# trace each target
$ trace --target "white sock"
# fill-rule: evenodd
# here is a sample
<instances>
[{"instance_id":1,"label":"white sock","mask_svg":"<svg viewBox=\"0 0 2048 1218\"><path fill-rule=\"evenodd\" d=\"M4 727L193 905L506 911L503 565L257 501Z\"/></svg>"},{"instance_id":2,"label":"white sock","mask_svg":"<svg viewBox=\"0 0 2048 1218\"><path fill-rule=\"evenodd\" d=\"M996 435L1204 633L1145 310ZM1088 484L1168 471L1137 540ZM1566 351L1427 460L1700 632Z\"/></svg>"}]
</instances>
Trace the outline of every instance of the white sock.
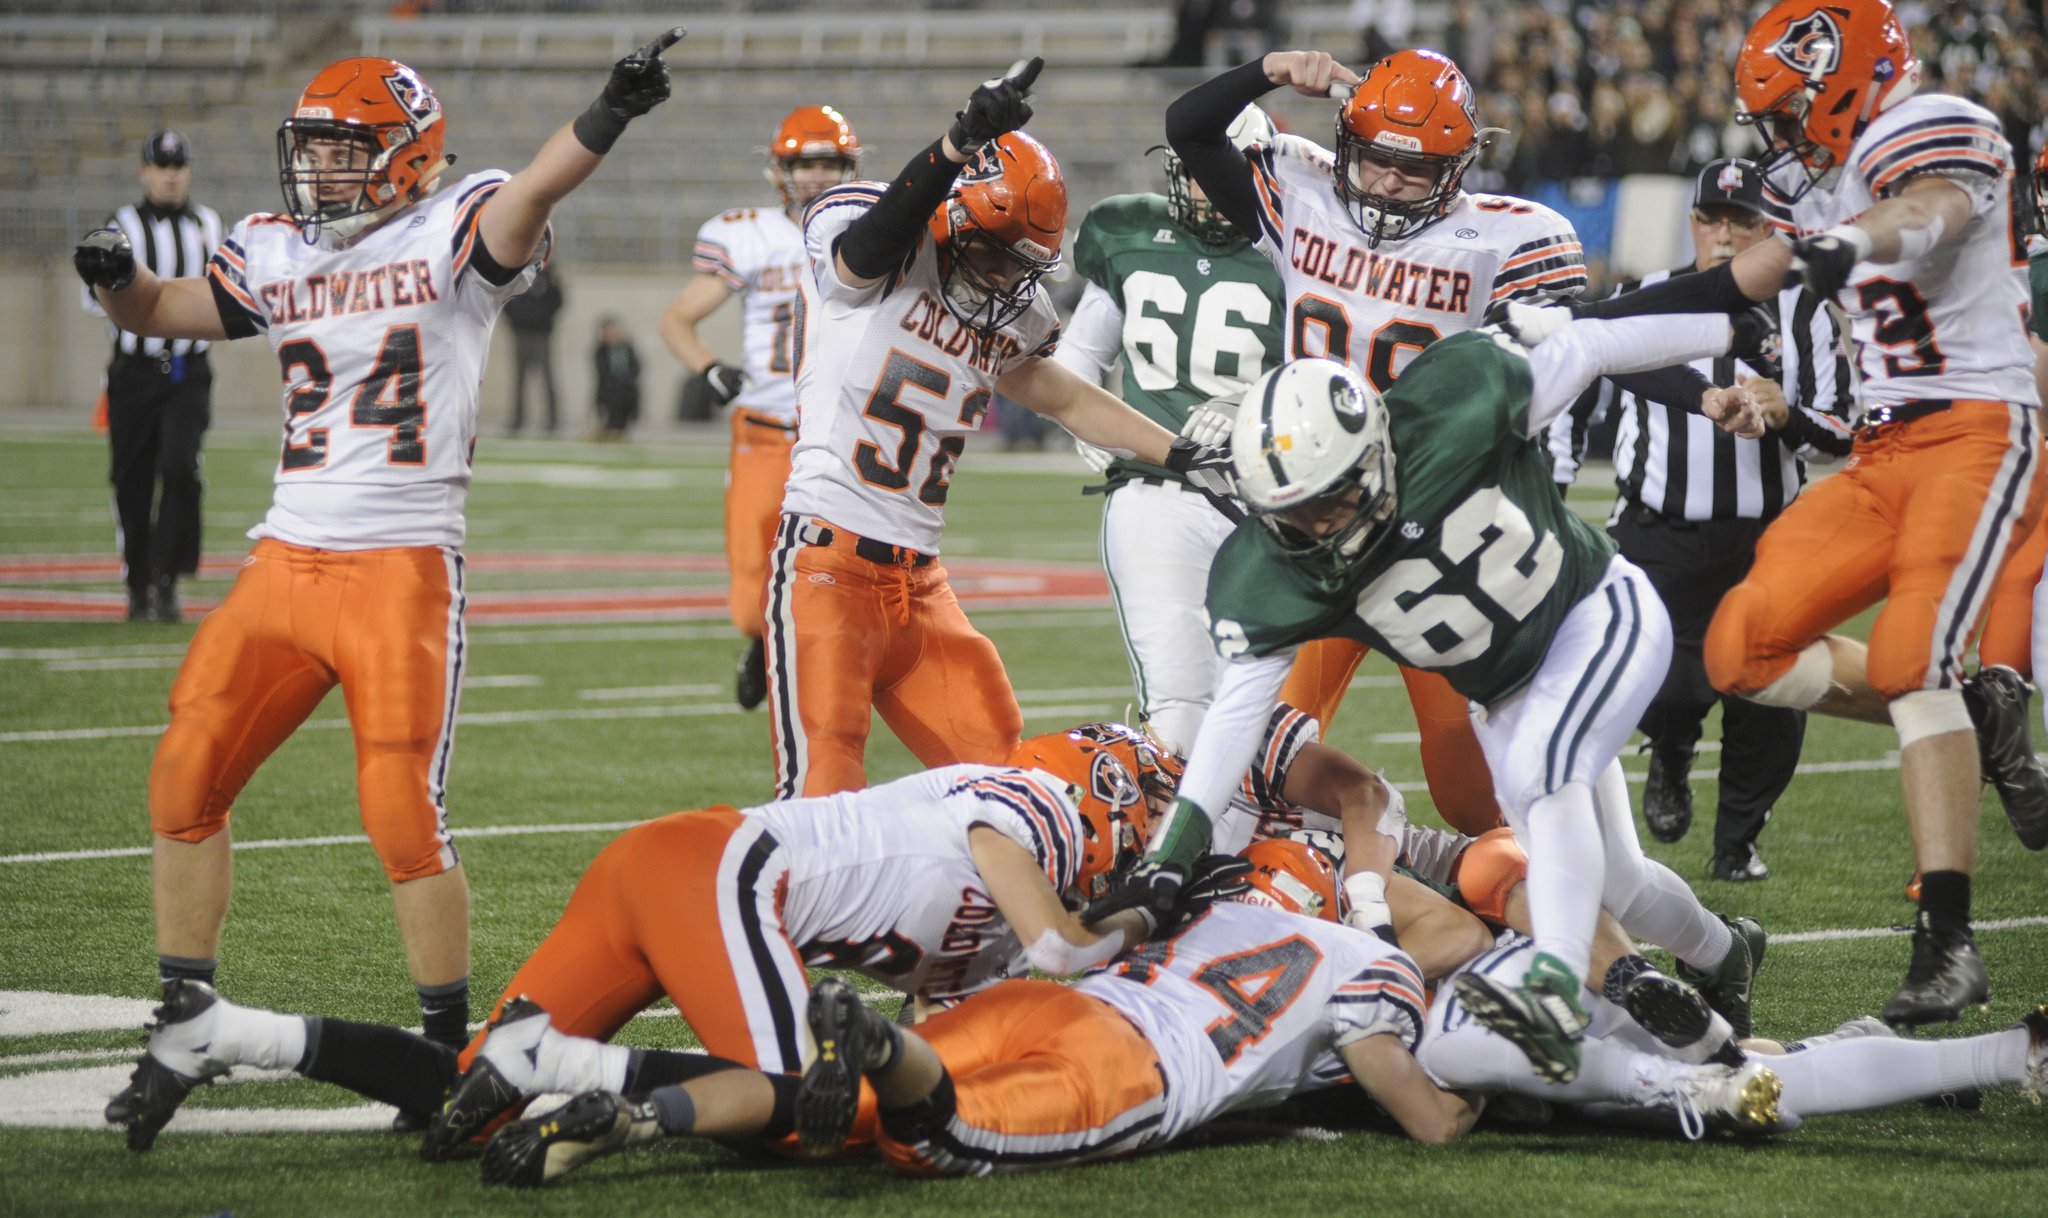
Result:
<instances>
[{"instance_id":1,"label":"white sock","mask_svg":"<svg viewBox=\"0 0 2048 1218\"><path fill-rule=\"evenodd\" d=\"M1623 927L1633 937L1655 944L1695 968L1711 971L1723 961L1732 945L1732 934L1722 920L1705 909L1689 886L1666 865L1643 856L1637 868L1638 885L1622 908L1609 907Z\"/></svg>"},{"instance_id":2,"label":"white sock","mask_svg":"<svg viewBox=\"0 0 2048 1218\"><path fill-rule=\"evenodd\" d=\"M1642 1104L1671 1073L1685 1066L1620 1045L1589 1038L1582 1044L1580 1072L1571 1083L1552 1083L1535 1076L1525 1053L1510 1041L1473 1023L1459 1030L1426 1040L1422 1050L1422 1062L1432 1075L1450 1088L1492 1092L1509 1092L1566 1104L1609 1101Z\"/></svg>"},{"instance_id":3,"label":"white sock","mask_svg":"<svg viewBox=\"0 0 2048 1218\"><path fill-rule=\"evenodd\" d=\"M1588 971L1593 933L1601 904L1605 863L1599 823L1589 788L1575 782L1535 802L1527 811L1528 841L1527 889L1536 949L1558 958L1584 979Z\"/></svg>"},{"instance_id":4,"label":"white sock","mask_svg":"<svg viewBox=\"0 0 2048 1218\"><path fill-rule=\"evenodd\" d=\"M225 1063L271 1069L295 1069L300 1063L306 1048L307 1026L305 1017L240 1006L220 998L217 1002L215 1032L207 1057Z\"/></svg>"},{"instance_id":5,"label":"white sock","mask_svg":"<svg viewBox=\"0 0 2048 1218\"><path fill-rule=\"evenodd\" d=\"M2030 1035L2024 1026L1992 1034L1936 1041L1865 1037L1814 1045L1797 1053L1768 1059L1783 1084L1782 1104L1805 1116L1866 1110L1961 1091L2019 1085L2023 1080Z\"/></svg>"},{"instance_id":6,"label":"white sock","mask_svg":"<svg viewBox=\"0 0 2048 1218\"><path fill-rule=\"evenodd\" d=\"M533 1087L537 1092L575 1094L591 1090L623 1092L631 1050L625 1046L611 1045L587 1038L563 1034L549 1027L542 1035L535 1063Z\"/></svg>"}]
</instances>

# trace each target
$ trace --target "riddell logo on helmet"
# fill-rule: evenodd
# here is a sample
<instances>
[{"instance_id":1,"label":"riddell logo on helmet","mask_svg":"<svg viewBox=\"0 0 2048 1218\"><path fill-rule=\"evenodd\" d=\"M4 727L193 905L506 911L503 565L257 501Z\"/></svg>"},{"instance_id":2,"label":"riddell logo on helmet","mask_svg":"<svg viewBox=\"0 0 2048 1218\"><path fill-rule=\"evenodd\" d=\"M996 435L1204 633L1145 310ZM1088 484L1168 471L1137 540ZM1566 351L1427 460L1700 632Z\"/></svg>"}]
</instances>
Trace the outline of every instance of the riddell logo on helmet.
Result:
<instances>
[{"instance_id":1,"label":"riddell logo on helmet","mask_svg":"<svg viewBox=\"0 0 2048 1218\"><path fill-rule=\"evenodd\" d=\"M1832 75L1841 64L1841 29L1831 14L1822 8L1790 24L1771 51L1775 56L1801 75L1810 78Z\"/></svg>"},{"instance_id":2,"label":"riddell logo on helmet","mask_svg":"<svg viewBox=\"0 0 2048 1218\"><path fill-rule=\"evenodd\" d=\"M320 106L301 106L294 113L294 118L311 119L333 119L333 112L330 107Z\"/></svg>"},{"instance_id":3,"label":"riddell logo on helmet","mask_svg":"<svg viewBox=\"0 0 2048 1218\"><path fill-rule=\"evenodd\" d=\"M1020 238L1010 244L1012 249L1040 262L1050 261L1054 256L1054 252L1043 245L1029 238Z\"/></svg>"},{"instance_id":4,"label":"riddell logo on helmet","mask_svg":"<svg viewBox=\"0 0 2048 1218\"><path fill-rule=\"evenodd\" d=\"M1417 137L1401 133L1389 132L1379 132L1372 139L1373 144L1403 151L1419 153L1423 151L1422 141Z\"/></svg>"}]
</instances>

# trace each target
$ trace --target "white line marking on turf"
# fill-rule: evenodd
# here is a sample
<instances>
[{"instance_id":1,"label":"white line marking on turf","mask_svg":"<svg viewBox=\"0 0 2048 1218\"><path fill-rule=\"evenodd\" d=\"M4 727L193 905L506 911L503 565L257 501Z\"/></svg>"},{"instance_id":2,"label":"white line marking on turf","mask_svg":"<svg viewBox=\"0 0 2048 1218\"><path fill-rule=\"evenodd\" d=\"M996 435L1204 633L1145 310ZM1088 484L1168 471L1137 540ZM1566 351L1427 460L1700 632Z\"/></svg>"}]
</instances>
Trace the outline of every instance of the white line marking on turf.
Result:
<instances>
[{"instance_id":1,"label":"white line marking on turf","mask_svg":"<svg viewBox=\"0 0 2048 1218\"><path fill-rule=\"evenodd\" d=\"M52 660L45 664L46 671L59 672L86 672L174 668L182 664L182 653L172 655L113 657Z\"/></svg>"},{"instance_id":2,"label":"white line marking on turf","mask_svg":"<svg viewBox=\"0 0 2048 1218\"><path fill-rule=\"evenodd\" d=\"M578 691L578 699L599 701L702 696L723 693L726 687L707 684L682 684L655 686L587 688Z\"/></svg>"},{"instance_id":3,"label":"white line marking on turf","mask_svg":"<svg viewBox=\"0 0 2048 1218\"><path fill-rule=\"evenodd\" d=\"M519 674L506 674L478 677L474 676L465 678L462 685L465 690L496 688L524 688L537 687L543 684L543 678L537 675Z\"/></svg>"}]
</instances>

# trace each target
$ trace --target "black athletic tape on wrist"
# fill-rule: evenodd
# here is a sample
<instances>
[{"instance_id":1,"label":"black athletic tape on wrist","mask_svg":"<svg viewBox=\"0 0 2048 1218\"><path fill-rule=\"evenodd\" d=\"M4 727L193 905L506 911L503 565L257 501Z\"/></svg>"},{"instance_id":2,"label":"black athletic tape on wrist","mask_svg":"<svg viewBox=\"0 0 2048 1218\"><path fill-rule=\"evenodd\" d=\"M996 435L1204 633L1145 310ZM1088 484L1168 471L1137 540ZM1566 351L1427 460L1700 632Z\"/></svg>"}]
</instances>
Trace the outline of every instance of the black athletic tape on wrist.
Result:
<instances>
[{"instance_id":1,"label":"black athletic tape on wrist","mask_svg":"<svg viewBox=\"0 0 2048 1218\"><path fill-rule=\"evenodd\" d=\"M601 96L572 122L572 131L576 139L588 150L597 155L606 156L626 128L630 119L614 114Z\"/></svg>"}]
</instances>

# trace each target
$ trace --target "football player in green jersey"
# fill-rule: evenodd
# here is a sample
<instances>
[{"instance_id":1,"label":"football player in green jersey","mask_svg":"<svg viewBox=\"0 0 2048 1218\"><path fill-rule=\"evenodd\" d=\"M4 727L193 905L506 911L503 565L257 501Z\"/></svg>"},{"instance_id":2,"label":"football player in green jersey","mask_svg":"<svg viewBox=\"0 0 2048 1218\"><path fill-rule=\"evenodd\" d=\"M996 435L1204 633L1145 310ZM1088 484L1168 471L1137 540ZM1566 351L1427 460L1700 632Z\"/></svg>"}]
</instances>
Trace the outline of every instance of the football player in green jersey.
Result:
<instances>
[{"instance_id":1,"label":"football player in green jersey","mask_svg":"<svg viewBox=\"0 0 2048 1218\"><path fill-rule=\"evenodd\" d=\"M1530 857L1528 889L1539 951L1523 985L1501 986L1482 976L1461 984L1460 996L1480 1019L1517 1042L1545 1077L1571 1079L1587 1014L1580 994L1596 918L1603 903L1632 934L1671 950L1722 1006L1745 1004L1762 929L1732 926L1705 910L1680 878L1641 853L1617 756L1667 668L1672 635L1664 609L1641 571L1615 555L1611 541L1564 507L1536 436L1595 376L1652 369L1728 351L1733 328L1723 316L1693 315L1563 327L1531 352L1495 326L1444 338L1421 353L1383 398L1344 365L1317 359L1291 361L1254 384L1237 412L1233 456L1241 497L1253 513L1217 553L1206 601L1227 672L1194 744L1175 810L1155 837L1150 865L1102 908L1165 905L1193 856L1210 847L1212 817L1246 769L1296 648L1320 637L1354 638L1409 666L1437 670L1468 699L1501 805ZM1739 434L1758 435L1762 421L1753 398L1716 403L1717 422Z\"/></svg>"},{"instance_id":2,"label":"football player in green jersey","mask_svg":"<svg viewBox=\"0 0 2048 1218\"><path fill-rule=\"evenodd\" d=\"M1099 385L1121 355L1123 367L1117 390L1124 401L1171 431L1192 435L1206 422L1219 442L1228 418L1203 416L1202 405L1212 399L1233 399L1282 356L1277 274L1240 231L1212 206L1172 151L1166 153L1167 192L1112 196L1095 205L1082 222L1074 247L1074 265L1088 284L1052 359ZM1082 445L1083 453L1107 478L1100 542L1146 728L1176 753L1189 747L1223 669L1209 639L1204 600L1211 560L1244 512L1230 500L1192 488L1178 473ZM1271 119L1251 105L1230 125L1229 136L1241 148L1269 139L1275 134Z\"/></svg>"}]
</instances>

